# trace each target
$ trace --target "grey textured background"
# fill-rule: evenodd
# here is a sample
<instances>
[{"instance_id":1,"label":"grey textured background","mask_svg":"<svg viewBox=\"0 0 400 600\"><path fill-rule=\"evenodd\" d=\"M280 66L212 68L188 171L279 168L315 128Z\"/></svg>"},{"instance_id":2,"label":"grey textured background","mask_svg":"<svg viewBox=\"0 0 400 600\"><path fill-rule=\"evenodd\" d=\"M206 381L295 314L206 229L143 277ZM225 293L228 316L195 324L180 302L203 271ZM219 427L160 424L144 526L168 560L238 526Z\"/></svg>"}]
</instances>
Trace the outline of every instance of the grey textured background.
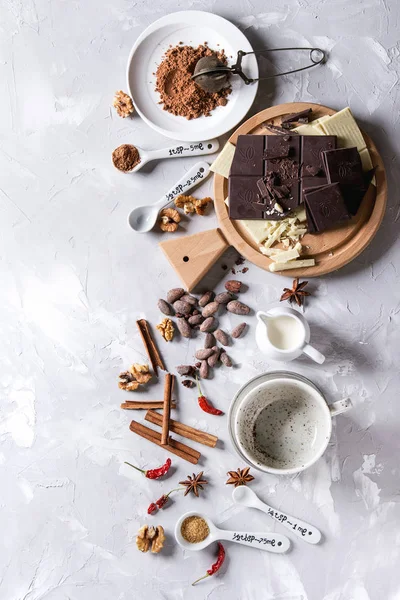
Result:
<instances>
[{"instance_id":1,"label":"grey textured background","mask_svg":"<svg viewBox=\"0 0 400 600\"><path fill-rule=\"evenodd\" d=\"M135 2L116 0L112 3L11 0L1 3L0 103L1 107L0 192L1 229L0 290L2 310L0 315L1 399L0 432L1 498L0 597L5 600L146 600L150 599L327 600L399 600L399 328L400 324L398 159L399 145L399 4L394 0L287 0L284 4L270 0ZM303 359L290 365L322 386L329 401L350 395L356 406L352 413L338 417L327 454L306 473L296 477L256 476L253 486L260 496L320 527L326 538L318 548L297 543L288 556L275 556L231 545L222 575L193 588L188 585L213 562L213 548L199 554L183 554L173 541L173 526L181 512L199 507L224 527L258 529L270 525L262 514L235 509L224 483L226 470L242 466L227 441L226 420L200 414L194 394L180 389L180 419L218 434L225 447L204 452L202 467L211 482L203 498L184 498L176 494L168 509L156 517L146 517L147 505L191 471L185 463L175 459L176 471L163 483L150 482L123 467L124 460L155 467L166 455L128 432L130 416L118 408L125 395L116 386L118 370L145 356L134 323L140 315L157 322L156 300L179 281L157 248L158 233L136 238L125 223L132 206L160 196L195 160L164 161L131 178L115 171L109 161L112 148L126 141L148 148L169 144L138 119L120 120L109 107L114 91L125 87L125 65L133 41L149 23L168 12L190 9L214 11L234 21L257 47L315 43L331 51L327 66L262 87L252 112L285 101L317 101L339 109L349 104L363 128L372 136L384 158L390 185L388 210L376 239L358 259L338 273L313 281L305 313L311 324L313 341L329 358L321 368ZM231 372L221 371L205 386L207 394L223 409L244 380L272 367L258 354L250 335L230 351L238 367ZM243 279L249 286L247 301L254 308L267 308L290 281L250 266ZM135 548L135 531L146 521L164 524L169 539L166 549L160 556L141 555ZM169 368L190 359L197 342L172 344L165 353ZM190 232L215 226L214 214L185 223ZM150 396L162 395L159 384ZM200 191L211 192L211 180ZM226 318L225 328L237 322Z\"/></svg>"}]
</instances>

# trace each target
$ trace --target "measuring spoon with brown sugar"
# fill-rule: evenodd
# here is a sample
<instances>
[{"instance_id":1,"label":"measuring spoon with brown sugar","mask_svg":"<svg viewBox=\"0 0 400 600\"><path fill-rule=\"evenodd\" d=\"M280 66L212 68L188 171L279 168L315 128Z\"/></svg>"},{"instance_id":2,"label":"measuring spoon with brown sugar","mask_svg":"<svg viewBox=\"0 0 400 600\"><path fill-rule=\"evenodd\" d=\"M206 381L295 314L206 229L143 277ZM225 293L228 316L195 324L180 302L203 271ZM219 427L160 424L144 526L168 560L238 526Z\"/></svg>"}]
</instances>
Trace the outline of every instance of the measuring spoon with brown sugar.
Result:
<instances>
[{"instance_id":1,"label":"measuring spoon with brown sugar","mask_svg":"<svg viewBox=\"0 0 400 600\"><path fill-rule=\"evenodd\" d=\"M128 173L134 173L138 171L146 164L151 161L169 158L175 158L206 155L214 153L219 150L219 141L216 139L212 139L207 141L202 141L190 143L186 142L179 143L172 147L149 151L135 146L139 154L140 162Z\"/></svg>"}]
</instances>

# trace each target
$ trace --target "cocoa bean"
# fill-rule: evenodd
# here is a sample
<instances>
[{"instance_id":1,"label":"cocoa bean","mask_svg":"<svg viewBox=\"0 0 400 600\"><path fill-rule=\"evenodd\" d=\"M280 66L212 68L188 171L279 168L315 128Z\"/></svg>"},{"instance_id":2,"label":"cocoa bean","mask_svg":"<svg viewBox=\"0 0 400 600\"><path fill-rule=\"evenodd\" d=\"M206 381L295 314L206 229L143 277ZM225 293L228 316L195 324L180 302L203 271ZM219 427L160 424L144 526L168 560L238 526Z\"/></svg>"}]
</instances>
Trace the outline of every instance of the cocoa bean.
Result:
<instances>
[{"instance_id":1,"label":"cocoa bean","mask_svg":"<svg viewBox=\"0 0 400 600\"><path fill-rule=\"evenodd\" d=\"M179 299L182 301L184 301L193 306L197 305L197 299L193 296L189 294L185 294Z\"/></svg>"},{"instance_id":2,"label":"cocoa bean","mask_svg":"<svg viewBox=\"0 0 400 600\"><path fill-rule=\"evenodd\" d=\"M191 365L181 365L176 367L176 371L177 371L179 375L184 376L193 376L195 372L195 370L193 366Z\"/></svg>"},{"instance_id":3,"label":"cocoa bean","mask_svg":"<svg viewBox=\"0 0 400 600\"><path fill-rule=\"evenodd\" d=\"M214 346L216 341L214 335L211 333L207 333L205 338L204 347L206 349L211 348Z\"/></svg>"},{"instance_id":4,"label":"cocoa bean","mask_svg":"<svg viewBox=\"0 0 400 600\"><path fill-rule=\"evenodd\" d=\"M245 329L247 324L244 322L235 327L232 331L231 334L232 337L236 339L241 337Z\"/></svg>"},{"instance_id":5,"label":"cocoa bean","mask_svg":"<svg viewBox=\"0 0 400 600\"><path fill-rule=\"evenodd\" d=\"M183 318L178 318L177 321L177 325L178 329L182 336L186 338L190 338L192 332L191 327L187 321Z\"/></svg>"},{"instance_id":6,"label":"cocoa bean","mask_svg":"<svg viewBox=\"0 0 400 600\"><path fill-rule=\"evenodd\" d=\"M234 301L230 301L227 305L227 310L230 312L234 314L241 315L245 315L249 314L250 310L250 308L246 305L237 300L232 300Z\"/></svg>"},{"instance_id":7,"label":"cocoa bean","mask_svg":"<svg viewBox=\"0 0 400 600\"><path fill-rule=\"evenodd\" d=\"M220 356L220 350L221 349L217 348L216 349L213 353L207 360L208 365L212 368L214 368L217 364L219 362Z\"/></svg>"},{"instance_id":8,"label":"cocoa bean","mask_svg":"<svg viewBox=\"0 0 400 600\"><path fill-rule=\"evenodd\" d=\"M215 301L220 304L226 304L234 299L234 295L229 292L222 292L215 297Z\"/></svg>"},{"instance_id":9,"label":"cocoa bean","mask_svg":"<svg viewBox=\"0 0 400 600\"><path fill-rule=\"evenodd\" d=\"M195 315L199 315L200 313L200 311L196 309L194 310L193 310L192 314Z\"/></svg>"},{"instance_id":10,"label":"cocoa bean","mask_svg":"<svg viewBox=\"0 0 400 600\"><path fill-rule=\"evenodd\" d=\"M182 288L174 288L170 290L169 290L167 294L167 301L171 304L178 300L185 294L185 290Z\"/></svg>"},{"instance_id":11,"label":"cocoa bean","mask_svg":"<svg viewBox=\"0 0 400 600\"><path fill-rule=\"evenodd\" d=\"M205 360L209 358L213 353L214 352L212 348L208 349L200 349L196 351L195 355L196 359L201 360Z\"/></svg>"},{"instance_id":12,"label":"cocoa bean","mask_svg":"<svg viewBox=\"0 0 400 600\"><path fill-rule=\"evenodd\" d=\"M194 381L187 379L182 381L182 385L188 388L192 388L196 385Z\"/></svg>"},{"instance_id":13,"label":"cocoa bean","mask_svg":"<svg viewBox=\"0 0 400 600\"><path fill-rule=\"evenodd\" d=\"M226 346L229 344L229 339L227 333L220 329L217 329L214 333L215 338L223 345Z\"/></svg>"},{"instance_id":14,"label":"cocoa bean","mask_svg":"<svg viewBox=\"0 0 400 600\"><path fill-rule=\"evenodd\" d=\"M239 293L241 290L242 284L243 283L237 280L230 280L225 283L225 287L228 292L231 292L235 294Z\"/></svg>"},{"instance_id":15,"label":"cocoa bean","mask_svg":"<svg viewBox=\"0 0 400 600\"><path fill-rule=\"evenodd\" d=\"M189 316L188 321L192 326L201 324L204 320L204 318L202 315L199 314L195 315Z\"/></svg>"},{"instance_id":16,"label":"cocoa bean","mask_svg":"<svg viewBox=\"0 0 400 600\"><path fill-rule=\"evenodd\" d=\"M230 358L226 353L225 351L222 351L220 355L220 359L223 364L227 367L232 367L232 362Z\"/></svg>"},{"instance_id":17,"label":"cocoa bean","mask_svg":"<svg viewBox=\"0 0 400 600\"><path fill-rule=\"evenodd\" d=\"M173 309L165 300L161 299L159 299L157 303L158 309L164 314L168 316L170 316L174 314L174 310Z\"/></svg>"},{"instance_id":18,"label":"cocoa bean","mask_svg":"<svg viewBox=\"0 0 400 600\"><path fill-rule=\"evenodd\" d=\"M213 331L217 326L217 321L214 317L210 316L211 317L206 318L204 322L200 325L200 331L208 333L209 332Z\"/></svg>"},{"instance_id":19,"label":"cocoa bean","mask_svg":"<svg viewBox=\"0 0 400 600\"><path fill-rule=\"evenodd\" d=\"M177 300L173 305L175 311L184 315L188 315L191 311L192 310L192 306L186 302L181 300Z\"/></svg>"},{"instance_id":20,"label":"cocoa bean","mask_svg":"<svg viewBox=\"0 0 400 600\"><path fill-rule=\"evenodd\" d=\"M208 378L209 374L209 368L208 364L206 360L203 360L200 367L199 372L201 378L206 379Z\"/></svg>"},{"instance_id":21,"label":"cocoa bean","mask_svg":"<svg viewBox=\"0 0 400 600\"><path fill-rule=\"evenodd\" d=\"M204 307L207 304L212 301L215 295L213 291L206 291L201 297L198 303L200 307Z\"/></svg>"},{"instance_id":22,"label":"cocoa bean","mask_svg":"<svg viewBox=\"0 0 400 600\"><path fill-rule=\"evenodd\" d=\"M215 314L216 314L219 309L219 305L218 303L214 301L207 304L202 310L202 316L206 318Z\"/></svg>"}]
</instances>

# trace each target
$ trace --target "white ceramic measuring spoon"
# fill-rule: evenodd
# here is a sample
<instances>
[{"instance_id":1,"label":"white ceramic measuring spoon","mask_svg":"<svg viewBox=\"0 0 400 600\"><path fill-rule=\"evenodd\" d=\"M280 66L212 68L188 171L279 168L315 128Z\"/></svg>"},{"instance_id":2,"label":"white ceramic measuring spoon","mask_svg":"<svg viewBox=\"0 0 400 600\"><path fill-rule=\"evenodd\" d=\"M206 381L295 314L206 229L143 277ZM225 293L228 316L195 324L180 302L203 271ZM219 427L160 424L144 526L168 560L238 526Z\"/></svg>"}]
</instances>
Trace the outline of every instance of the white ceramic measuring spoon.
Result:
<instances>
[{"instance_id":1,"label":"white ceramic measuring spoon","mask_svg":"<svg viewBox=\"0 0 400 600\"><path fill-rule=\"evenodd\" d=\"M164 148L157 150L148 151L135 146L139 153L140 159L140 163L133 168L129 173L134 173L138 171L146 164L151 161L168 158L174 158L206 155L214 153L219 150L219 142L216 138L211 140L193 143L185 142L180 143L175 146L168 148Z\"/></svg>"},{"instance_id":2,"label":"white ceramic measuring spoon","mask_svg":"<svg viewBox=\"0 0 400 600\"><path fill-rule=\"evenodd\" d=\"M175 528L175 536L178 543L182 548L195 551L204 549L213 542L220 540L224 540L234 542L254 548L275 553L285 553L290 547L290 541L286 536L269 532L231 531L224 530L217 528L209 518L197 512L188 512L180 517ZM181 531L182 524L185 519L192 516L197 516L202 518L207 522L210 532L208 536L203 541L196 543L189 542L183 538Z\"/></svg>"},{"instance_id":3,"label":"white ceramic measuring spoon","mask_svg":"<svg viewBox=\"0 0 400 600\"><path fill-rule=\"evenodd\" d=\"M170 203L177 195L184 194L207 177L210 171L210 165L204 161L200 161L195 164L158 202L151 204L140 206L131 211L128 220L130 227L138 233L145 233L151 230L155 225L160 210Z\"/></svg>"},{"instance_id":4,"label":"white ceramic measuring spoon","mask_svg":"<svg viewBox=\"0 0 400 600\"><path fill-rule=\"evenodd\" d=\"M274 509L264 502L260 500L256 494L249 488L245 486L239 486L233 489L232 497L235 503L248 507L259 509L283 525L299 538L311 544L317 544L321 539L321 532L315 527L301 520L280 511Z\"/></svg>"}]
</instances>

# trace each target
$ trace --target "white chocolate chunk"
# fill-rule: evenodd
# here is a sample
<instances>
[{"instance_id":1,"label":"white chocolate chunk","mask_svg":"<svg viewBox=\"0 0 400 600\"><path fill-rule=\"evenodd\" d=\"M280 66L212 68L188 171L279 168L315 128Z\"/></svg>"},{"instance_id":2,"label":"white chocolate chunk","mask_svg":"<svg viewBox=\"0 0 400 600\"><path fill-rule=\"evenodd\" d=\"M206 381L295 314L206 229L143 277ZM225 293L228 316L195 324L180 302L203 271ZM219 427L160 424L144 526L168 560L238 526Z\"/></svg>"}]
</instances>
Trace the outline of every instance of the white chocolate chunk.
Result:
<instances>
[{"instance_id":1,"label":"white chocolate chunk","mask_svg":"<svg viewBox=\"0 0 400 600\"><path fill-rule=\"evenodd\" d=\"M221 175L226 178L228 178L236 147L228 141L222 150L210 167L210 170L216 173Z\"/></svg>"},{"instance_id":2,"label":"white chocolate chunk","mask_svg":"<svg viewBox=\"0 0 400 600\"><path fill-rule=\"evenodd\" d=\"M328 119L319 124L327 135L336 135L338 139L338 147L351 147L356 146L359 151L367 147L361 132L353 116L349 107L346 108L333 115Z\"/></svg>"},{"instance_id":3,"label":"white chocolate chunk","mask_svg":"<svg viewBox=\"0 0 400 600\"><path fill-rule=\"evenodd\" d=\"M268 237L264 243L264 246L267 248L272 246L279 239L281 235L284 231L286 229L287 225L285 222L281 222L281 223L277 229L270 235Z\"/></svg>"},{"instance_id":4,"label":"white chocolate chunk","mask_svg":"<svg viewBox=\"0 0 400 600\"><path fill-rule=\"evenodd\" d=\"M363 171L368 171L372 169L373 167L369 151L367 147L359 152L363 168Z\"/></svg>"},{"instance_id":5,"label":"white chocolate chunk","mask_svg":"<svg viewBox=\"0 0 400 600\"><path fill-rule=\"evenodd\" d=\"M273 262L269 266L269 270L272 272L294 269L295 268L304 268L308 267L315 266L315 259L305 259L303 260L298 260L290 261L285 263Z\"/></svg>"},{"instance_id":6,"label":"white chocolate chunk","mask_svg":"<svg viewBox=\"0 0 400 600\"><path fill-rule=\"evenodd\" d=\"M246 230L257 244L260 244L270 235L271 231L270 221L254 220L243 220L239 222L241 222Z\"/></svg>"},{"instance_id":7,"label":"white chocolate chunk","mask_svg":"<svg viewBox=\"0 0 400 600\"><path fill-rule=\"evenodd\" d=\"M283 250L271 256L271 260L281 263L285 263L292 260L297 259L300 255L297 249L293 248L293 249L285 251Z\"/></svg>"}]
</instances>

